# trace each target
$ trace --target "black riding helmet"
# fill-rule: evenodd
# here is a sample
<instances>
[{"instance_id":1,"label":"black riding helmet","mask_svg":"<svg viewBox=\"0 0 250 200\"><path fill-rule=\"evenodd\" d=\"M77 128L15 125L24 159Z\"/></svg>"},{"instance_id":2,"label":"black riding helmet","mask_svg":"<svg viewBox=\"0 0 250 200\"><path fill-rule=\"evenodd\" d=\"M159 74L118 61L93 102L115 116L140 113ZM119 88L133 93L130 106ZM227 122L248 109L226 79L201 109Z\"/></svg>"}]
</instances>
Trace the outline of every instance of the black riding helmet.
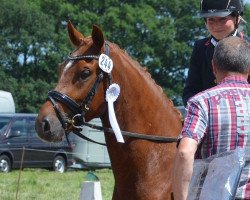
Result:
<instances>
[{"instance_id":1,"label":"black riding helmet","mask_svg":"<svg viewBox=\"0 0 250 200\"><path fill-rule=\"evenodd\" d=\"M235 15L233 16L238 16L243 15L243 1L241 0L201 0L200 7L201 7L200 16L204 18L211 17L225 17L231 14Z\"/></svg>"}]
</instances>

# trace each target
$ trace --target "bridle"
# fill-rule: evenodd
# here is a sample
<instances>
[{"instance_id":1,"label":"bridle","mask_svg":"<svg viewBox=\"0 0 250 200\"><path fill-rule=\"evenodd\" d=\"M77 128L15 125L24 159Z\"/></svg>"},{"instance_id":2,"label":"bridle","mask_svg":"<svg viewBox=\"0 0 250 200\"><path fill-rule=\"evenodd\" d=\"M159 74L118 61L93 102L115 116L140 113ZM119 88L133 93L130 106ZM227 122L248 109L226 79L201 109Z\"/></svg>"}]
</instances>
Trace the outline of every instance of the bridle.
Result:
<instances>
[{"instance_id":1,"label":"bridle","mask_svg":"<svg viewBox=\"0 0 250 200\"><path fill-rule=\"evenodd\" d=\"M112 82L112 78L111 73L107 73L98 68L98 71L96 79L84 100L83 100L81 104L76 103L73 99L66 95L60 92L53 90L48 92L48 99L52 104L58 118L62 126L66 132L68 125L74 126L73 132L80 137L84 139L101 145L105 145L104 143L100 143L92 140L81 133L82 125L83 125L99 130L108 132L113 133L112 129L95 125L85 122L85 116L89 109L91 105L93 99L97 91L98 87L103 80L105 72L108 76L108 84L110 85ZM176 138L160 136L144 135L145 134L134 133L123 131L122 130L122 134L131 137L148 140L156 142L169 143L176 142L177 140ZM71 57L72 53L68 56L68 60L72 61L87 60L98 60L100 55L84 55L72 56ZM60 102L69 108L73 114L73 118L71 120L63 114L56 101ZM109 56L110 52L109 44L105 40L104 47L104 54ZM66 137L68 141L68 138L66 133Z\"/></svg>"},{"instance_id":2,"label":"bridle","mask_svg":"<svg viewBox=\"0 0 250 200\"><path fill-rule=\"evenodd\" d=\"M85 116L87 112L88 112L91 105L93 99L97 91L98 87L102 81L104 77L105 72L100 69L98 69L96 79L88 93L85 98L80 105L68 96L55 90L49 91L48 95L48 99L52 104L54 108L58 118L64 129L66 130L69 123L75 127L75 123L79 124L83 124L85 121ZM72 56L72 52L68 57L69 62L70 61L89 60L98 60L100 55L84 55ZM70 109L74 116L71 120L65 116L63 114L56 102L57 101L65 105ZM110 49L109 45L105 40L104 47L104 54L108 55L109 56ZM108 81L110 85L112 81L112 79L111 74L108 74Z\"/></svg>"}]
</instances>

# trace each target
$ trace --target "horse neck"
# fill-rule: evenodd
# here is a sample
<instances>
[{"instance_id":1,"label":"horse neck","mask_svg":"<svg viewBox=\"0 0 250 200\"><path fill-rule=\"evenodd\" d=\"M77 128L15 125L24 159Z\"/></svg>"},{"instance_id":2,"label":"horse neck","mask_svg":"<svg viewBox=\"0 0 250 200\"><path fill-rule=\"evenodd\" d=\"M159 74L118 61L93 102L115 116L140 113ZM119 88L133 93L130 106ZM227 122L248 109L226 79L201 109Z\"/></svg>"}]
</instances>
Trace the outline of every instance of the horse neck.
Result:
<instances>
[{"instance_id":1,"label":"horse neck","mask_svg":"<svg viewBox=\"0 0 250 200\"><path fill-rule=\"evenodd\" d=\"M181 122L179 114L173 106L172 102L168 99L161 89L151 77L149 73L140 66L139 63L130 58L128 55L117 47L111 49L111 54L114 64L114 68L112 73L114 82L119 84L121 88L121 93L116 103L115 101L115 111L118 122L122 130L138 132L148 134L153 131L152 134L165 135L176 135L176 131L180 129L181 123L175 127L173 125L177 121ZM172 129L169 132L168 129Z\"/></svg>"},{"instance_id":2,"label":"horse neck","mask_svg":"<svg viewBox=\"0 0 250 200\"><path fill-rule=\"evenodd\" d=\"M113 82L118 84L121 89L120 95L115 103L115 112L120 129L123 131L137 132L142 134L161 135L176 137L180 133L181 125L180 116L174 108L171 101L166 97L161 89L155 83L147 72L140 67L138 63L129 58L125 53L118 49L114 50L110 52L114 63L114 67L112 72ZM175 149L175 144L159 144L142 140L137 140L130 138L125 138L125 144L117 143L114 136L109 133L105 134L109 154L115 179L115 186L114 199L156 199L153 193L147 198L139 196L141 190L149 185L153 187L158 184L165 188L155 191L156 193L163 196L161 199L166 199L166 194L159 194L169 188L171 177L171 170L172 160ZM106 127L110 126L107 111L101 118L103 125ZM157 180L151 177L162 177ZM123 198L116 197L119 193Z\"/></svg>"}]
</instances>

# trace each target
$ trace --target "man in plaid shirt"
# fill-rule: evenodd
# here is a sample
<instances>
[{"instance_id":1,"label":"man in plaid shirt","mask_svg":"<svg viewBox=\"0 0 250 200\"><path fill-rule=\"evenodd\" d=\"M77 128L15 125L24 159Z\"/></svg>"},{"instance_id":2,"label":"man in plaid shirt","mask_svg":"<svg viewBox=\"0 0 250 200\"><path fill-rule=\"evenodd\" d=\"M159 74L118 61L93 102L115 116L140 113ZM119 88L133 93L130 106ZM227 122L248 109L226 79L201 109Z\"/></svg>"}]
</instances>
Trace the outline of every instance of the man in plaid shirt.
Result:
<instances>
[{"instance_id":1,"label":"man in plaid shirt","mask_svg":"<svg viewBox=\"0 0 250 200\"><path fill-rule=\"evenodd\" d=\"M215 49L212 63L215 76L218 85L212 88L198 94L193 97L188 101L187 114L182 132L179 138L178 150L176 156L174 172L174 181L173 183L175 200L187 200L189 184L192 176L193 164L195 158L199 158L203 159L215 154L235 149L237 147L245 148L250 146L250 84L248 84L247 79L249 73L250 61L250 47L249 43L237 37L228 37L219 42ZM250 199L250 164L247 161L241 176L239 186L237 190L236 199Z\"/></svg>"}]
</instances>

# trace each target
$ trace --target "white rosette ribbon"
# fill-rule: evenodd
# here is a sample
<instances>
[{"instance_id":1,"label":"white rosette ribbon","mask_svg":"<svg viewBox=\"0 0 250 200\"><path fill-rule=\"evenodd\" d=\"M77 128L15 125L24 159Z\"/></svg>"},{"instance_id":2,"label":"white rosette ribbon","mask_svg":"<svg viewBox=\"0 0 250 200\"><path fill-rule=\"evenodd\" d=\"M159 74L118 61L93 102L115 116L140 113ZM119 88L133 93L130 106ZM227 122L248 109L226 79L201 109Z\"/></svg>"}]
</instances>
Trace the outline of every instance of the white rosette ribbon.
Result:
<instances>
[{"instance_id":1,"label":"white rosette ribbon","mask_svg":"<svg viewBox=\"0 0 250 200\"><path fill-rule=\"evenodd\" d=\"M113 85L112 83L106 91L106 100L108 103L108 111L110 124L115 134L117 141L121 143L124 143L124 140L122 135L121 132L120 128L118 124L114 110L114 103L118 97L120 93L120 88L118 84L114 83Z\"/></svg>"}]
</instances>

